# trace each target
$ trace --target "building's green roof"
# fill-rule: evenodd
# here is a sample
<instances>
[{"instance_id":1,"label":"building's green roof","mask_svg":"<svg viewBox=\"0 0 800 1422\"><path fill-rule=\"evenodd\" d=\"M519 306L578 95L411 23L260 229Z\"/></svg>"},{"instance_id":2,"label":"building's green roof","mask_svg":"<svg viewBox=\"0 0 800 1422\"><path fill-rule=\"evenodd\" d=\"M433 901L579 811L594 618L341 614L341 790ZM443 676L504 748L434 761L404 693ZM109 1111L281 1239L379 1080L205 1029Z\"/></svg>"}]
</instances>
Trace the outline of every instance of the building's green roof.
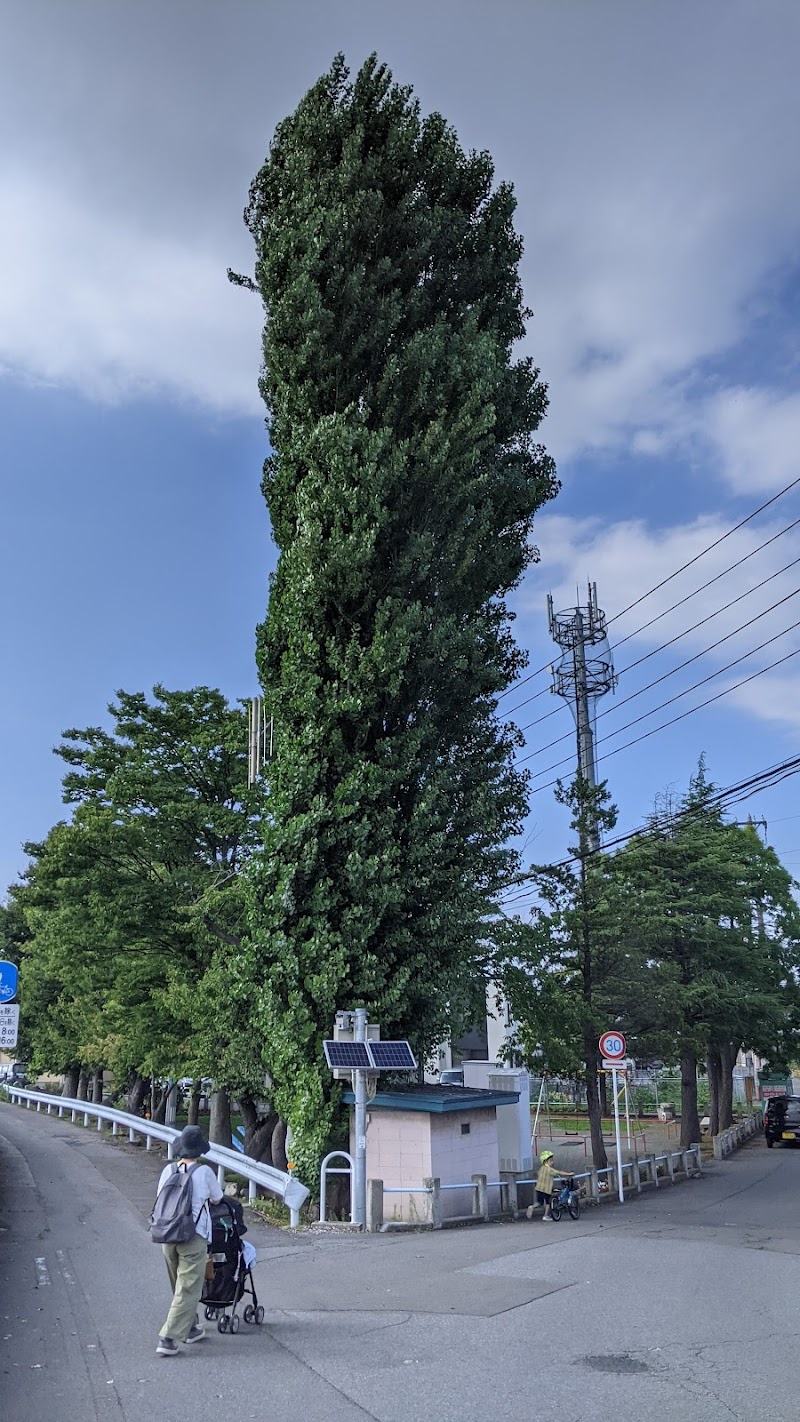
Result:
<instances>
[{"instance_id":1,"label":"building's green roof","mask_svg":"<svg viewBox=\"0 0 800 1422\"><path fill-rule=\"evenodd\" d=\"M451 1112L463 1113L468 1111L509 1105L518 1102L519 1093L512 1091L498 1091L474 1088L420 1084L415 1083L404 1087L393 1087L378 1091L367 1103L368 1109L380 1109L410 1111L440 1114ZM345 1103L352 1105L355 1099L353 1091L346 1088L342 1098Z\"/></svg>"}]
</instances>

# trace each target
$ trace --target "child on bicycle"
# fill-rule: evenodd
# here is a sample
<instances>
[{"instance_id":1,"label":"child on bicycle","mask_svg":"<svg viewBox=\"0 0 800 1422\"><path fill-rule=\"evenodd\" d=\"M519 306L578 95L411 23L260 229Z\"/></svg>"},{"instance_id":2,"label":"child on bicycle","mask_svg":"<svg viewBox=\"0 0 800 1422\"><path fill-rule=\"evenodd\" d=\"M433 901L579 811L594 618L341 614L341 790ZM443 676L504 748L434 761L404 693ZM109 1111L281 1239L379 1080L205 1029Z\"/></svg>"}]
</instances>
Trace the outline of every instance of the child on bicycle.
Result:
<instances>
[{"instance_id":1,"label":"child on bicycle","mask_svg":"<svg viewBox=\"0 0 800 1422\"><path fill-rule=\"evenodd\" d=\"M535 1183L536 1197L536 1203L544 1207L542 1222L552 1222L551 1203L556 1177L568 1178L569 1171L559 1171L555 1165L553 1152L549 1150L543 1150L540 1156L540 1166ZM532 1203L526 1210L526 1217L530 1220L533 1216L535 1207Z\"/></svg>"}]
</instances>

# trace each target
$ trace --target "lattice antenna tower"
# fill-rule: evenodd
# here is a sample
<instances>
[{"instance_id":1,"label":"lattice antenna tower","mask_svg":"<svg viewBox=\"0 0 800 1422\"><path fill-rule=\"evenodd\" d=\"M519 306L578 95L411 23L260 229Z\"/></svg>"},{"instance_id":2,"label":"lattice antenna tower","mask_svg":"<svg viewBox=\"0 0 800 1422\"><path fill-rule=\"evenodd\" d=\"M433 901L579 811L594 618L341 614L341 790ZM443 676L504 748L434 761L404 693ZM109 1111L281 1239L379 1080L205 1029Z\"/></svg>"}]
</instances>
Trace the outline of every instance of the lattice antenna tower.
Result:
<instances>
[{"instance_id":1,"label":"lattice antenna tower","mask_svg":"<svg viewBox=\"0 0 800 1422\"><path fill-rule=\"evenodd\" d=\"M548 595L549 631L562 652L560 661L552 667L553 679L552 691L567 701L572 710L576 728L578 769L591 788L597 785L596 735L595 730L597 701L604 695L614 690L617 684L604 613L598 606L596 584L588 582L588 603L556 613L552 595ZM596 831L589 836L591 849L599 849L599 835Z\"/></svg>"},{"instance_id":2,"label":"lattice antenna tower","mask_svg":"<svg viewBox=\"0 0 800 1422\"><path fill-rule=\"evenodd\" d=\"M273 757L273 718L265 718L263 698L254 697L249 699L249 718L248 741L249 748L248 763L248 785L252 786L260 776L264 764Z\"/></svg>"}]
</instances>

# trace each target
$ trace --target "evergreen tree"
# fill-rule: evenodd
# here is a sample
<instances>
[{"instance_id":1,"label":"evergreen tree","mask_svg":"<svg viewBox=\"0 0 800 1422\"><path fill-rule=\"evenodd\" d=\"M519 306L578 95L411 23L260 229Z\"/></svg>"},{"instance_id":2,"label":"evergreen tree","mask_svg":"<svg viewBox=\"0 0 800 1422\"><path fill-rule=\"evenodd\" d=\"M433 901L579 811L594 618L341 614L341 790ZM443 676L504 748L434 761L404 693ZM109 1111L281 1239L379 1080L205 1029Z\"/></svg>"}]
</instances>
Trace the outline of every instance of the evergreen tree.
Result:
<instances>
[{"instance_id":1,"label":"evergreen tree","mask_svg":"<svg viewBox=\"0 0 800 1422\"><path fill-rule=\"evenodd\" d=\"M794 966L800 927L800 915L791 891L792 881L772 851L762 846L753 830L725 822L702 763L675 811L665 815L659 805L646 832L636 836L614 859L614 869L624 886L628 907L620 927L621 941L629 943L640 968L627 979L626 1002L638 1040L679 1056L681 1070L681 1144L688 1145L700 1138L697 1086L698 1064L709 1062L714 1124L721 1129L731 1121L732 1068L740 1044L775 1053L793 1035L797 1006Z\"/></svg>"},{"instance_id":2,"label":"evergreen tree","mask_svg":"<svg viewBox=\"0 0 800 1422\"><path fill-rule=\"evenodd\" d=\"M505 599L535 555L530 539L533 514L556 490L554 467L534 437L546 407L546 390L530 360L512 355L526 322L518 269L522 245L513 227L514 197L508 184L494 185L490 155L465 152L441 115L421 116L418 102L372 57L352 82L341 56L275 132L268 159L254 181L245 217L256 244L256 275L266 312L262 382L272 451L265 467L264 490L280 555L256 652L268 714L275 718L275 758L269 768L263 848L250 870L254 940L250 971L261 985L261 1019L280 1108L293 1127L295 1160L309 1173L332 1126L330 1085L320 1046L338 1008L364 1004L387 1031L411 1036L423 1055L471 1014L494 897L517 867L509 841L525 815L525 780L511 763L517 732L497 718L497 698L525 663L511 636Z\"/></svg>"}]
</instances>

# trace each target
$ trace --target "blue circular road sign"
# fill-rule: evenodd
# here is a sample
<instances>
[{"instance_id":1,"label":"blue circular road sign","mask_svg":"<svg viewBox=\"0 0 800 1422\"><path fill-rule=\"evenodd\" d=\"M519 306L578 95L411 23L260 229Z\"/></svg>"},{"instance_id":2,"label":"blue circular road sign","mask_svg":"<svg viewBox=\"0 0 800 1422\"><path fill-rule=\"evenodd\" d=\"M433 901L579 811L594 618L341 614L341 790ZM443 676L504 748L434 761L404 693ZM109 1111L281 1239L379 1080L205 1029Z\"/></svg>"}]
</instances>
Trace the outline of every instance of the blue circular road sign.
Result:
<instances>
[{"instance_id":1,"label":"blue circular road sign","mask_svg":"<svg viewBox=\"0 0 800 1422\"><path fill-rule=\"evenodd\" d=\"M17 966L8 961L0 960L0 1003L10 1002L17 995L18 975Z\"/></svg>"}]
</instances>

